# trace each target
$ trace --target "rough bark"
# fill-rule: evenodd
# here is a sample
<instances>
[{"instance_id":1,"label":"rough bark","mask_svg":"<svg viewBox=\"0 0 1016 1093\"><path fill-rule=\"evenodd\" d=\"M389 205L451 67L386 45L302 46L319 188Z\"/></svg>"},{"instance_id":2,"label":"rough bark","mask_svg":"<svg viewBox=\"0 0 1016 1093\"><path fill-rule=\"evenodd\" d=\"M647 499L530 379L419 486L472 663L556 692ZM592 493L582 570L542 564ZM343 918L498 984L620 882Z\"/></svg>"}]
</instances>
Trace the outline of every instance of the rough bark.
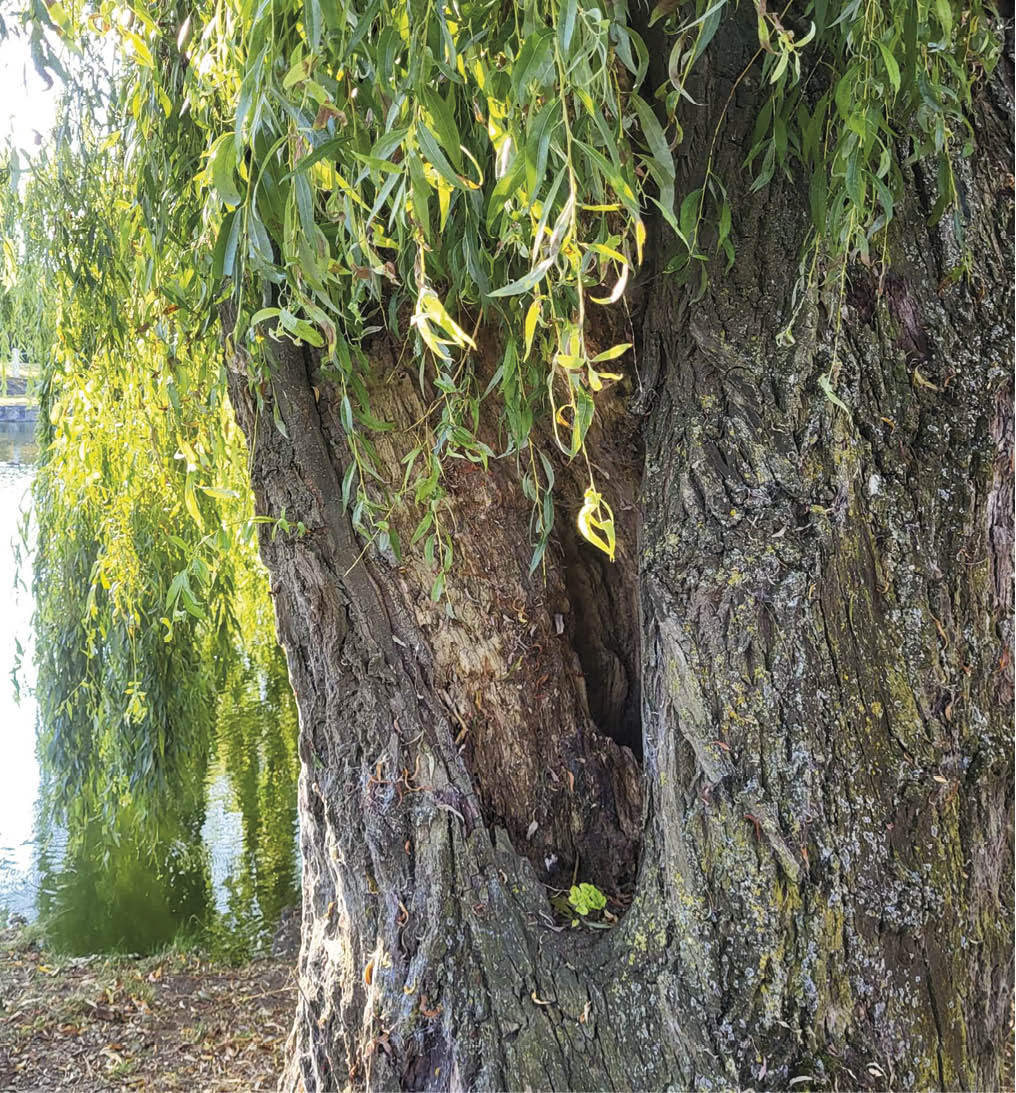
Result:
<instances>
[{"instance_id":1,"label":"rough bark","mask_svg":"<svg viewBox=\"0 0 1016 1093\"><path fill-rule=\"evenodd\" d=\"M738 262L693 304L658 271L645 277L635 323L641 382L628 415L609 407L596 450L626 507L617 570L599 564L566 534L553 547L545 573L529 577L528 512L512 467L452 473L447 484L459 558L448 585L454 618L430 601L425 567L362 550L339 500L345 457L334 391L301 349L279 347L263 409L257 410L240 357L232 362L231 395L252 447L252 477L260 511L306 524L303 536L267 530L261 540L301 717L304 932L288 1088L461 1089L787 1088L993 1088L1006 1085L1012 978L1012 390L1011 97L1000 80L979 97L975 157L960 166L975 279L939 291L957 246L945 226L925 227L935 184L915 166L912 202L893 235L888 270L852 270L839 349L841 411L819 389L834 325L814 302L797 323L795 347L780 348L805 220L797 185L777 183L762 197L736 192ZM549 911L547 885L567 885L574 872L630 906L614 930L561 929ZM686 136L685 182L697 185L703 142L715 125L748 40L733 38L706 70L701 123ZM727 178L736 180L760 90L748 77L735 93L722 134ZM419 396L393 363L383 397L394 421L413 421ZM273 400L289 436L272 426Z\"/></svg>"}]
</instances>

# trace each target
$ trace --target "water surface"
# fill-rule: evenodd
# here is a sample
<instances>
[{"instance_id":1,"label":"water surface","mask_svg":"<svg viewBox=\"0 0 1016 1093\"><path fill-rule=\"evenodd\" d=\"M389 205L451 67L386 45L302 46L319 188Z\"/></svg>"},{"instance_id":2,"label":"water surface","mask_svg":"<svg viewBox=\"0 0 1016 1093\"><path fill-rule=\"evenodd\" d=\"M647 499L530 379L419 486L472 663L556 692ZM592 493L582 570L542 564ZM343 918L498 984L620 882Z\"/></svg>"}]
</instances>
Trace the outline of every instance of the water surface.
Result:
<instances>
[{"instance_id":1,"label":"water surface","mask_svg":"<svg viewBox=\"0 0 1016 1093\"><path fill-rule=\"evenodd\" d=\"M33 912L35 883L33 831L40 773L35 754L35 708L30 696L23 694L19 705L11 675L19 664L23 664L22 680L31 683L31 600L25 588L17 586L16 550L24 549L19 535L31 482L31 470L37 451L32 429L0 424L0 757L0 905L27 915Z\"/></svg>"}]
</instances>

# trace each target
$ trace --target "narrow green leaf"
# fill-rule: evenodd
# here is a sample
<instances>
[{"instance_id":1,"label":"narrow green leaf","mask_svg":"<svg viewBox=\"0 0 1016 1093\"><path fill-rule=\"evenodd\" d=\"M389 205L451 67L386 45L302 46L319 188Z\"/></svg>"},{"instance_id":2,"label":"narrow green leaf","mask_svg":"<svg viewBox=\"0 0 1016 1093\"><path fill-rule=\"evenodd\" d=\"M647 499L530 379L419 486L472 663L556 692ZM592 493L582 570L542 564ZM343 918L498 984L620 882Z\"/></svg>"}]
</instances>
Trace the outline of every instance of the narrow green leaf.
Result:
<instances>
[{"instance_id":1,"label":"narrow green leaf","mask_svg":"<svg viewBox=\"0 0 1016 1093\"><path fill-rule=\"evenodd\" d=\"M567 56L570 50L572 37L574 33L578 9L577 0L562 0L559 6L557 23L558 39L562 52Z\"/></svg>"},{"instance_id":2,"label":"narrow green leaf","mask_svg":"<svg viewBox=\"0 0 1016 1093\"><path fill-rule=\"evenodd\" d=\"M311 323L304 319L298 317L287 309L280 309L280 318L283 328L295 337L319 348L324 345L324 339Z\"/></svg>"},{"instance_id":3,"label":"narrow green leaf","mask_svg":"<svg viewBox=\"0 0 1016 1093\"><path fill-rule=\"evenodd\" d=\"M431 236L431 226L429 206L430 187L426 179L421 159L413 150L407 155L411 184L413 208L413 213L423 232L424 238L429 240Z\"/></svg>"},{"instance_id":4,"label":"narrow green leaf","mask_svg":"<svg viewBox=\"0 0 1016 1093\"><path fill-rule=\"evenodd\" d=\"M651 108L640 96L634 95L631 100L638 116L641 128L651 153L648 163L660 190L660 204L665 209L673 209L674 197L675 166L664 131Z\"/></svg>"},{"instance_id":5,"label":"narrow green leaf","mask_svg":"<svg viewBox=\"0 0 1016 1093\"><path fill-rule=\"evenodd\" d=\"M824 373L819 376L818 380L819 386L830 402L843 410L849 415L850 411L846 404L840 399L833 388L830 375L829 373Z\"/></svg>"},{"instance_id":6,"label":"narrow green leaf","mask_svg":"<svg viewBox=\"0 0 1016 1093\"><path fill-rule=\"evenodd\" d=\"M899 92L901 87L901 75L899 66L897 60L884 42L880 39L877 44L882 56L886 71L894 91Z\"/></svg>"},{"instance_id":7,"label":"narrow green leaf","mask_svg":"<svg viewBox=\"0 0 1016 1093\"><path fill-rule=\"evenodd\" d=\"M301 229L307 241L313 240L315 236L314 201L309 180L306 173L298 172L293 181L293 186Z\"/></svg>"},{"instance_id":8,"label":"narrow green leaf","mask_svg":"<svg viewBox=\"0 0 1016 1093\"><path fill-rule=\"evenodd\" d=\"M352 491L352 484L357 471L357 466L355 460L351 460L344 473L342 484L342 498L343 508L348 509Z\"/></svg>"},{"instance_id":9,"label":"narrow green leaf","mask_svg":"<svg viewBox=\"0 0 1016 1093\"><path fill-rule=\"evenodd\" d=\"M423 94L423 101L430 116L431 128L436 140L452 165L456 173L462 173L463 164L460 146L462 142L452 109L446 101L434 90L426 89Z\"/></svg>"},{"instance_id":10,"label":"narrow green leaf","mask_svg":"<svg viewBox=\"0 0 1016 1093\"><path fill-rule=\"evenodd\" d=\"M237 163L234 133L226 133L219 137L213 146L210 155L210 163L213 185L221 201L229 206L236 206L240 204L242 197L236 185L234 177Z\"/></svg>"},{"instance_id":11,"label":"narrow green leaf","mask_svg":"<svg viewBox=\"0 0 1016 1093\"><path fill-rule=\"evenodd\" d=\"M948 40L951 39L953 22L953 14L950 0L935 0L935 9L937 17L942 29L944 37Z\"/></svg>"},{"instance_id":12,"label":"narrow green leaf","mask_svg":"<svg viewBox=\"0 0 1016 1093\"><path fill-rule=\"evenodd\" d=\"M424 124L418 124L416 128L416 138L420 146L420 150L445 181L455 188L460 189L466 189L463 183L456 173L440 148L435 137Z\"/></svg>"},{"instance_id":13,"label":"narrow green leaf","mask_svg":"<svg viewBox=\"0 0 1016 1093\"><path fill-rule=\"evenodd\" d=\"M231 277L233 274L240 227L242 220L238 210L234 210L226 215L223 219L213 252L212 259L212 274L215 279L223 276Z\"/></svg>"},{"instance_id":14,"label":"narrow green leaf","mask_svg":"<svg viewBox=\"0 0 1016 1093\"><path fill-rule=\"evenodd\" d=\"M682 202L679 217L679 223L682 234L690 245L692 240L696 233L702 194L702 190L699 188L686 195Z\"/></svg>"},{"instance_id":15,"label":"narrow green leaf","mask_svg":"<svg viewBox=\"0 0 1016 1093\"><path fill-rule=\"evenodd\" d=\"M519 295L532 289L542 280L555 260L551 257L544 260L531 270L523 277L489 293L489 297L502 297Z\"/></svg>"}]
</instances>

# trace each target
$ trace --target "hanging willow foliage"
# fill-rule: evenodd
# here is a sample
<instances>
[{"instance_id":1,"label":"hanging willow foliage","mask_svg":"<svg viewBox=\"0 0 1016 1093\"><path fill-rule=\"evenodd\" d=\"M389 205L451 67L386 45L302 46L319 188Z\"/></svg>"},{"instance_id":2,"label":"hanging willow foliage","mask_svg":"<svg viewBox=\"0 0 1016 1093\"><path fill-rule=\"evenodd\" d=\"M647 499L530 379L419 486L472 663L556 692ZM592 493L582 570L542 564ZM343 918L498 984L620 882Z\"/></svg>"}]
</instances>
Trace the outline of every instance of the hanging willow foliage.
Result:
<instances>
[{"instance_id":1,"label":"hanging willow foliage","mask_svg":"<svg viewBox=\"0 0 1016 1093\"><path fill-rule=\"evenodd\" d=\"M437 567L436 596L453 551L440 522L444 461L518 457L534 508L535 567L543 554L553 521L551 462L537 448L534 423L545 421L566 458L583 457L597 393L632 367L630 344L593 349L589 336L592 310L617 304L644 257L647 215L662 219L669 231L667 270L694 294L733 261L735 216L711 152L694 189L679 193L673 155L694 112L693 76L723 20L743 17L731 0L661 0L648 19L654 47L668 50L664 85L649 84L649 53L625 0L602 6L571 0L461 0L449 4L426 0L245 0L239 3L36 3L29 16L37 65L53 66L57 38L70 50L116 50L115 96L91 121L123 158L130 241L116 255L171 339L205 331L225 288L238 305L234 337L263 369L254 382L271 381L262 351L270 338L309 344L341 392L341 416L352 458L343 488L357 530L398 555L402 547L388 520L396 504L413 503L421 510L413 538ZM808 180L812 226L802 249L799 299L822 288L843 291L848 261L875 262L885 250L908 159L934 155L939 165L936 217L950 210L962 230L951 161L970 147L965 113L973 84L992 67L998 50L985 5L941 0L793 0L777 11L755 0L761 85L766 89L746 166L760 189L779 173ZM395 482L383 475L370 435L392 428L372 412L370 338L381 333L414 344L420 385L431 408ZM590 541L613 554L613 520L591 470L579 527ZM495 373L481 382L476 343L481 328L500 349ZM481 414L499 422L500 451L480 439ZM822 385L835 400L836 354Z\"/></svg>"},{"instance_id":2,"label":"hanging willow foliage","mask_svg":"<svg viewBox=\"0 0 1016 1093\"><path fill-rule=\"evenodd\" d=\"M167 325L176 309L154 287L137 284L135 240L145 232L145 216L133 200L129 170L107 128L94 126L93 111L112 105L97 88L94 99L70 98L59 121L61 138L43 150L3 194L5 281L0 296L0 329L5 342L43 365L40 389L40 457L33 486L37 546L34 557L40 759L54 786L48 802L65 823L81 823L101 810L111 815L129 808L140 822L146 806L180 800L182 774L202 765L225 673L239 658L256 661L274 648L271 606L254 544L255 521L246 476L246 450L219 377L222 356L211 324ZM161 250L160 276L188 278L184 250L167 243Z\"/></svg>"}]
</instances>

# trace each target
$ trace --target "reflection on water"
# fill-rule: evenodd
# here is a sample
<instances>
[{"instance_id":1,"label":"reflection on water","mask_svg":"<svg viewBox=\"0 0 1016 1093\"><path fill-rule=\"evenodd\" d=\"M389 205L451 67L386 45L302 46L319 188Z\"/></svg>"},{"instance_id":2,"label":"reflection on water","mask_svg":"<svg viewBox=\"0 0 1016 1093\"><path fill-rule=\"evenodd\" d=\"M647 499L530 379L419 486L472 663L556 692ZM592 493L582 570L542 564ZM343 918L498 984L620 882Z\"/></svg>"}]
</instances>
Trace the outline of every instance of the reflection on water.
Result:
<instances>
[{"instance_id":1,"label":"reflection on water","mask_svg":"<svg viewBox=\"0 0 1016 1093\"><path fill-rule=\"evenodd\" d=\"M39 833L39 888L36 906L56 947L80 954L110 949L137 952L151 951L204 922L209 901L206 857L195 817L179 817L179 823L140 824L122 809L111 822L104 817L93 817L64 829L49 827L46 807Z\"/></svg>"},{"instance_id":2,"label":"reflection on water","mask_svg":"<svg viewBox=\"0 0 1016 1093\"><path fill-rule=\"evenodd\" d=\"M17 586L15 549L18 545L22 506L27 503L32 471L29 463L15 463L8 460L0 461L0 756L0 904L24 914L32 912L34 881L33 825L39 780L39 771L35 753L35 705L22 689L22 702L18 704L9 674L18 662L24 663L24 682L32 683L31 598L27 590ZM12 428L0 425L0 453L14 454L15 442L11 437ZM25 450L23 430L18 430L17 449L20 456Z\"/></svg>"},{"instance_id":3,"label":"reflection on water","mask_svg":"<svg viewBox=\"0 0 1016 1093\"><path fill-rule=\"evenodd\" d=\"M297 827L297 779L299 764L296 749L297 730L296 713L281 649L272 648L272 669L256 677L238 671L230 680L221 702L217 728L219 779L214 783L221 787L228 781L237 808L242 838L218 842L219 847L236 847L240 860L228 872L223 886L228 893L225 908L220 907L219 926L244 934L244 924L264 930L275 926L283 909L297 901L298 879L295 870Z\"/></svg>"},{"instance_id":4,"label":"reflection on water","mask_svg":"<svg viewBox=\"0 0 1016 1093\"><path fill-rule=\"evenodd\" d=\"M121 799L109 813L99 804L83 813L76 808L69 817L47 779L43 779L37 836L39 873L38 910L55 945L80 954L106 949L148 952L184 934L210 941L221 950L244 952L267 945L283 908L297 901L298 883L295 868L296 795L295 719L281 652L274 648L268 655L268 668L251 666L238 655L213 713L211 749L191 748L185 755L191 769L174 771L174 787L164 797L138 793L135 800Z\"/></svg>"},{"instance_id":5,"label":"reflection on water","mask_svg":"<svg viewBox=\"0 0 1016 1093\"><path fill-rule=\"evenodd\" d=\"M4 764L0 764L0 907L40 916L54 945L72 952L151 951L184 935L240 955L269 942L282 909L298 901L296 834L296 718L283 655L275 645L246 649L217 649L215 663L180 708L187 711L188 725L175 727L188 746L172 751L172 768L156 787L116 780L100 748L87 760L91 768L82 772L80 754L66 757L76 767L63 769L59 749L42 749L41 771L35 748L37 709L31 695L23 692L20 706L10 703L10 687L0 682ZM16 531L19 505L31 480L28 461L36 452L29 432L0 425L0 585L9 602L0 601L0 651L8 668L29 637L30 596L13 590L14 564L8 544Z\"/></svg>"},{"instance_id":6,"label":"reflection on water","mask_svg":"<svg viewBox=\"0 0 1016 1093\"><path fill-rule=\"evenodd\" d=\"M38 454L38 446L35 433L35 426L31 423L0 423L0 464L17 467L34 463Z\"/></svg>"}]
</instances>

